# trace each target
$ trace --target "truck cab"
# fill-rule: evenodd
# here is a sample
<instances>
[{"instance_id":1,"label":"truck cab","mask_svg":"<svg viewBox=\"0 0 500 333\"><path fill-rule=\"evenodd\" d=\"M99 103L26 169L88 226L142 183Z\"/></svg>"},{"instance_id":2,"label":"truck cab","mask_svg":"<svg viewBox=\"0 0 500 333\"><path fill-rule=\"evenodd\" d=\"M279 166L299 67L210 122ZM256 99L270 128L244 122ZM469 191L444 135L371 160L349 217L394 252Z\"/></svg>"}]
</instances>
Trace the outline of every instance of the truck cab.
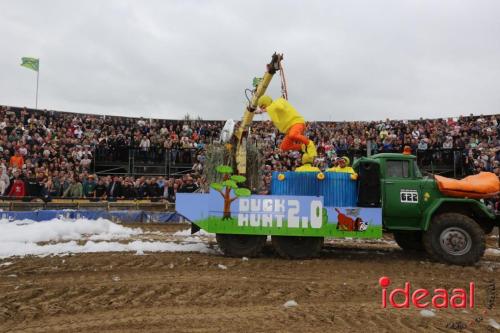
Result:
<instances>
[{"instance_id":1,"label":"truck cab","mask_svg":"<svg viewBox=\"0 0 500 333\"><path fill-rule=\"evenodd\" d=\"M430 255L438 260L458 264L470 264L477 261L483 255L485 248L485 235L491 232L494 226L499 226L499 219L481 200L464 197L449 197L441 193L434 177L423 177L416 162L416 156L410 155L387 153L383 153L360 159L354 164L354 169L359 173L358 190L358 206L382 207L382 219L384 231L392 232L397 243L405 250L414 251L426 250Z\"/></svg>"},{"instance_id":2,"label":"truck cab","mask_svg":"<svg viewBox=\"0 0 500 333\"><path fill-rule=\"evenodd\" d=\"M407 155L387 153L384 153L373 156L373 160L378 161L380 166L381 195L383 212L383 221L387 229L412 230L421 230L421 217L431 197L430 192L435 192L437 189L432 181L428 182L424 180L416 162L416 157L412 155Z\"/></svg>"}]
</instances>

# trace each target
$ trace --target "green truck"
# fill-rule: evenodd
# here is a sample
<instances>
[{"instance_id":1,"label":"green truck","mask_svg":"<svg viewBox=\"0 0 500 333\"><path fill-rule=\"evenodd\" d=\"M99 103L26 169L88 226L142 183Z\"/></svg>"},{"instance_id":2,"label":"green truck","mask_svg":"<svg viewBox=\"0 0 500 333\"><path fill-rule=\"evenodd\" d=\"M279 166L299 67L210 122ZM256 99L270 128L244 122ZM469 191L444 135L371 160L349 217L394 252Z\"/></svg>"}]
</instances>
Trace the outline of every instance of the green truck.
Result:
<instances>
[{"instance_id":1,"label":"green truck","mask_svg":"<svg viewBox=\"0 0 500 333\"><path fill-rule=\"evenodd\" d=\"M433 176L423 176L418 167L415 156L401 154L383 153L357 160L353 167L360 172L373 169L372 174L379 177L373 181L374 187L380 186L380 194L383 216L383 225L384 231L393 233L396 242L403 249L409 251L426 251L430 256L439 261L460 265L469 265L478 261L484 254L486 245L485 236L493 231L493 227L500 225L500 216L491 211L481 200L444 196L440 191Z\"/></svg>"},{"instance_id":2,"label":"green truck","mask_svg":"<svg viewBox=\"0 0 500 333\"><path fill-rule=\"evenodd\" d=\"M296 172L274 173L272 182L291 180L294 184L284 184L287 192L279 195L254 195L240 188L238 183L244 183L245 177L232 174L233 170L226 166L219 169L224 175L221 182L215 184L209 194L177 194L177 211L192 222L192 232L202 229L215 234L220 248L227 256L257 256L270 236L276 252L283 257L297 259L313 257L319 254L325 237L381 238L383 232L392 233L397 244L405 251L425 251L433 258L439 261L459 265L470 265L476 263L484 255L486 244L485 235L491 233L494 227L500 225L500 217L494 213L480 200L446 196L441 193L433 176L423 176L417 165L415 156L390 153L383 153L359 159L352 166L359 176L354 180L346 174L332 173L300 173ZM336 202L329 199L331 188L338 190L333 195ZM310 186L309 194L299 193L304 187ZM343 201L343 196L352 197L352 201Z\"/></svg>"}]
</instances>

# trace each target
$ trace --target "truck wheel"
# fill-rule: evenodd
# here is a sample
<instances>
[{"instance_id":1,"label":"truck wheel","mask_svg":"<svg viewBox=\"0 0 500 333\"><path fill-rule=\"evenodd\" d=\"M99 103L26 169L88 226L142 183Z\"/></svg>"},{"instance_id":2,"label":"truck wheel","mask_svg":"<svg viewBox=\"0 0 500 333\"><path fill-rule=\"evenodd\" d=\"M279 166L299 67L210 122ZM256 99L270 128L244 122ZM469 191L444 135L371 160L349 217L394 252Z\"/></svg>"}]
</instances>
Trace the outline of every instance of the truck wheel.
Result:
<instances>
[{"instance_id":1,"label":"truck wheel","mask_svg":"<svg viewBox=\"0 0 500 333\"><path fill-rule=\"evenodd\" d=\"M284 258L293 259L303 259L315 257L319 254L324 242L324 237L312 237L290 236L272 236L272 242L273 246L279 255Z\"/></svg>"},{"instance_id":2,"label":"truck wheel","mask_svg":"<svg viewBox=\"0 0 500 333\"><path fill-rule=\"evenodd\" d=\"M471 265L479 261L483 255L485 250L485 235L483 229L472 219L465 215L457 213L445 213L434 217L428 229L423 236L423 243L426 250L434 259L440 261L458 265Z\"/></svg>"},{"instance_id":3,"label":"truck wheel","mask_svg":"<svg viewBox=\"0 0 500 333\"><path fill-rule=\"evenodd\" d=\"M258 256L265 244L268 236L254 235L247 235L225 234L216 234L216 239L218 244L224 255L234 257L254 257Z\"/></svg>"},{"instance_id":4,"label":"truck wheel","mask_svg":"<svg viewBox=\"0 0 500 333\"><path fill-rule=\"evenodd\" d=\"M423 251L424 249L422 238L422 231L394 231L393 235L396 242L403 250L408 251Z\"/></svg>"}]
</instances>

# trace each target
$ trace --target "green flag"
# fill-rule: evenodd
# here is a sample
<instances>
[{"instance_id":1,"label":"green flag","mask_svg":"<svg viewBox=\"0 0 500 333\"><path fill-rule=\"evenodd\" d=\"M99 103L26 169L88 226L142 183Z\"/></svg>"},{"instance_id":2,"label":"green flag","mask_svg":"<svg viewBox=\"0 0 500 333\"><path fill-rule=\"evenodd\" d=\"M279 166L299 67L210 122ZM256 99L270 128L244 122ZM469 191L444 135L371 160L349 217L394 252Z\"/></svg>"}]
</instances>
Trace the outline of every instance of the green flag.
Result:
<instances>
[{"instance_id":1,"label":"green flag","mask_svg":"<svg viewBox=\"0 0 500 333\"><path fill-rule=\"evenodd\" d=\"M21 66L31 69L38 72L39 70L39 59L27 57L22 57L22 61Z\"/></svg>"}]
</instances>

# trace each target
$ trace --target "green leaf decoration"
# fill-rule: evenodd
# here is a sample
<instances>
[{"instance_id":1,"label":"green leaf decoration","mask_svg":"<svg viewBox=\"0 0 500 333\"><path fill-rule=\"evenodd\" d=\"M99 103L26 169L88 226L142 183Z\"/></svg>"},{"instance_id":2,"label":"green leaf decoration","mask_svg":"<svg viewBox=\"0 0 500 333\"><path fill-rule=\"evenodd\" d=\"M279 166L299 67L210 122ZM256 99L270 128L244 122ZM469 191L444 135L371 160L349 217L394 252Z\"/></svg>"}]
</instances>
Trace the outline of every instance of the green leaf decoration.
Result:
<instances>
[{"instance_id":1,"label":"green leaf decoration","mask_svg":"<svg viewBox=\"0 0 500 333\"><path fill-rule=\"evenodd\" d=\"M219 191L223 189L223 185L219 183L211 183L210 186L212 188Z\"/></svg>"},{"instance_id":2,"label":"green leaf decoration","mask_svg":"<svg viewBox=\"0 0 500 333\"><path fill-rule=\"evenodd\" d=\"M236 196L241 197L247 197L251 195L251 191L249 189L245 188L237 188L239 189L235 189L235 192Z\"/></svg>"},{"instance_id":3,"label":"green leaf decoration","mask_svg":"<svg viewBox=\"0 0 500 333\"><path fill-rule=\"evenodd\" d=\"M231 180L235 181L237 183L242 183L246 181L246 177L245 176L237 175L233 175L232 177L231 175Z\"/></svg>"},{"instance_id":4,"label":"green leaf decoration","mask_svg":"<svg viewBox=\"0 0 500 333\"><path fill-rule=\"evenodd\" d=\"M263 78L258 77L254 77L252 81L253 88L254 87L256 88L260 83L263 79Z\"/></svg>"},{"instance_id":5,"label":"green leaf decoration","mask_svg":"<svg viewBox=\"0 0 500 333\"><path fill-rule=\"evenodd\" d=\"M238 186L235 181L231 180L227 180L223 182L222 181L222 185L228 187L232 189L237 189L238 187Z\"/></svg>"},{"instance_id":6,"label":"green leaf decoration","mask_svg":"<svg viewBox=\"0 0 500 333\"><path fill-rule=\"evenodd\" d=\"M216 167L216 171L219 173L224 174L232 174L233 172L233 170L231 166L224 165L220 165Z\"/></svg>"}]
</instances>

